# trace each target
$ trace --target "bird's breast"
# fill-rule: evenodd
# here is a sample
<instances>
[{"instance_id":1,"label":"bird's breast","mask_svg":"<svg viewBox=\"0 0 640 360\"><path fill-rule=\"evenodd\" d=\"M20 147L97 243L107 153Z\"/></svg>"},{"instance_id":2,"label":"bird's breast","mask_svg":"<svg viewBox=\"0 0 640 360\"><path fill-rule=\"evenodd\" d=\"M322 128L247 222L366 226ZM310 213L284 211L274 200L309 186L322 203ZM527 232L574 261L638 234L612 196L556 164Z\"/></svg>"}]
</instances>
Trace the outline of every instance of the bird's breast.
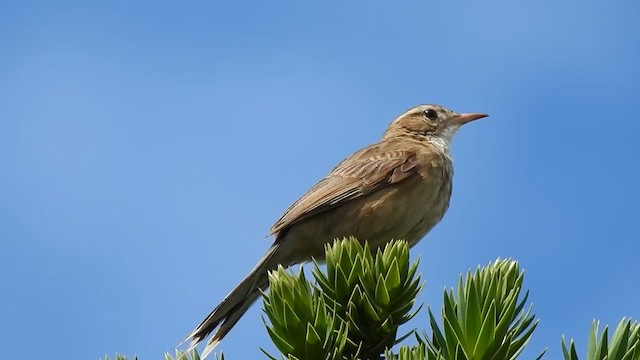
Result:
<instances>
[{"instance_id":1,"label":"bird's breast","mask_svg":"<svg viewBox=\"0 0 640 360\"><path fill-rule=\"evenodd\" d=\"M302 238L296 244L304 244L305 252L317 258L323 258L324 244L339 238L354 236L362 241L366 240L373 248L382 247L392 239L403 239L413 246L422 238L441 220L449 205L451 195L452 173L450 160L440 157L433 158L420 159L420 165L415 174L397 183L390 184L371 193L351 200L342 205L304 220L292 227L286 237Z\"/></svg>"}]
</instances>

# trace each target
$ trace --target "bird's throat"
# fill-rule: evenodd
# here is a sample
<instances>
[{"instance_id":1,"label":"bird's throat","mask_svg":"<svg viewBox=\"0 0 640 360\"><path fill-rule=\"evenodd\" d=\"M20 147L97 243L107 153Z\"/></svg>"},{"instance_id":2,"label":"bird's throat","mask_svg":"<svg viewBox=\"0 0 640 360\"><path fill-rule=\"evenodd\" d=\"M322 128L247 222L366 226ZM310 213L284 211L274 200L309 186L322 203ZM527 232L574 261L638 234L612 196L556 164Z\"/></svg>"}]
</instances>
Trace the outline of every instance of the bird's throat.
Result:
<instances>
[{"instance_id":1,"label":"bird's throat","mask_svg":"<svg viewBox=\"0 0 640 360\"><path fill-rule=\"evenodd\" d=\"M448 138L437 136L426 136L426 141L433 146L440 152L445 153L443 154L449 155L450 138Z\"/></svg>"}]
</instances>

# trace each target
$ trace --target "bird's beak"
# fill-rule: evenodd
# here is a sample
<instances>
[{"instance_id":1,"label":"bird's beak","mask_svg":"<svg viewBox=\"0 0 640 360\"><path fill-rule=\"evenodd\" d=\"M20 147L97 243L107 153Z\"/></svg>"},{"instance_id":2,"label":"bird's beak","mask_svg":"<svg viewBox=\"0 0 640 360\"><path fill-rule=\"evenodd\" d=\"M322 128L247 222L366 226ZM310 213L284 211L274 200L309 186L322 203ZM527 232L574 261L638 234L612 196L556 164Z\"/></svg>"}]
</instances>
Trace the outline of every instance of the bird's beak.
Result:
<instances>
[{"instance_id":1,"label":"bird's beak","mask_svg":"<svg viewBox=\"0 0 640 360\"><path fill-rule=\"evenodd\" d=\"M488 116L487 114L477 113L464 113L466 114L461 114L451 119L451 124L455 124L460 126L477 119L483 118Z\"/></svg>"}]
</instances>

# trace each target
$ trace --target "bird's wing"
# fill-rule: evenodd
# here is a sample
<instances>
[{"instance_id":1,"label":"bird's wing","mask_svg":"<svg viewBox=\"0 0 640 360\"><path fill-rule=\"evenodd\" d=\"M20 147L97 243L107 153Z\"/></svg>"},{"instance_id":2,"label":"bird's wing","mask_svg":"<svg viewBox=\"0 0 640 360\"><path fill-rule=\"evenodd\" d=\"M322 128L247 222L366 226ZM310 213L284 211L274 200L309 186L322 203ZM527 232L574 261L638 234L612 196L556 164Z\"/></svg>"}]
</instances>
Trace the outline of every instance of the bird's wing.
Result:
<instances>
[{"instance_id":1,"label":"bird's wing","mask_svg":"<svg viewBox=\"0 0 640 360\"><path fill-rule=\"evenodd\" d=\"M418 162L414 151L401 147L399 143L387 141L368 146L355 153L340 163L331 171L329 175L317 183L305 194L289 207L271 229L271 234L276 234L295 223L321 212L343 204L348 201L361 196L369 194L383 187L400 182L417 173Z\"/></svg>"}]
</instances>

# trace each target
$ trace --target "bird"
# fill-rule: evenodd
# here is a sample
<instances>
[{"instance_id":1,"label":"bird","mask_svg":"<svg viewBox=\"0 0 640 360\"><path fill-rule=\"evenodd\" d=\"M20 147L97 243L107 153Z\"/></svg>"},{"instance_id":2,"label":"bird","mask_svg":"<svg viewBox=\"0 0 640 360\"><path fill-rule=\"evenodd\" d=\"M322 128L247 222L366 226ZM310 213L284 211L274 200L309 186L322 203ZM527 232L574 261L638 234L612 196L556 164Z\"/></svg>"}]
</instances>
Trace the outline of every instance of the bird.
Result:
<instances>
[{"instance_id":1,"label":"bird","mask_svg":"<svg viewBox=\"0 0 640 360\"><path fill-rule=\"evenodd\" d=\"M183 341L190 341L189 351L194 348L214 331L202 354L203 359L209 355L268 286L268 273L281 265L285 267L315 259L322 261L326 244L345 237L354 237L369 244L372 250L382 247L393 239L404 240L411 246L415 245L442 219L449 206L452 192L453 164L449 148L453 137L459 128L466 123L489 116L482 113L458 113L440 105L422 104L407 110L391 122L380 141L357 151L342 161L287 209L272 227L270 233L276 239L254 268Z\"/></svg>"}]
</instances>

